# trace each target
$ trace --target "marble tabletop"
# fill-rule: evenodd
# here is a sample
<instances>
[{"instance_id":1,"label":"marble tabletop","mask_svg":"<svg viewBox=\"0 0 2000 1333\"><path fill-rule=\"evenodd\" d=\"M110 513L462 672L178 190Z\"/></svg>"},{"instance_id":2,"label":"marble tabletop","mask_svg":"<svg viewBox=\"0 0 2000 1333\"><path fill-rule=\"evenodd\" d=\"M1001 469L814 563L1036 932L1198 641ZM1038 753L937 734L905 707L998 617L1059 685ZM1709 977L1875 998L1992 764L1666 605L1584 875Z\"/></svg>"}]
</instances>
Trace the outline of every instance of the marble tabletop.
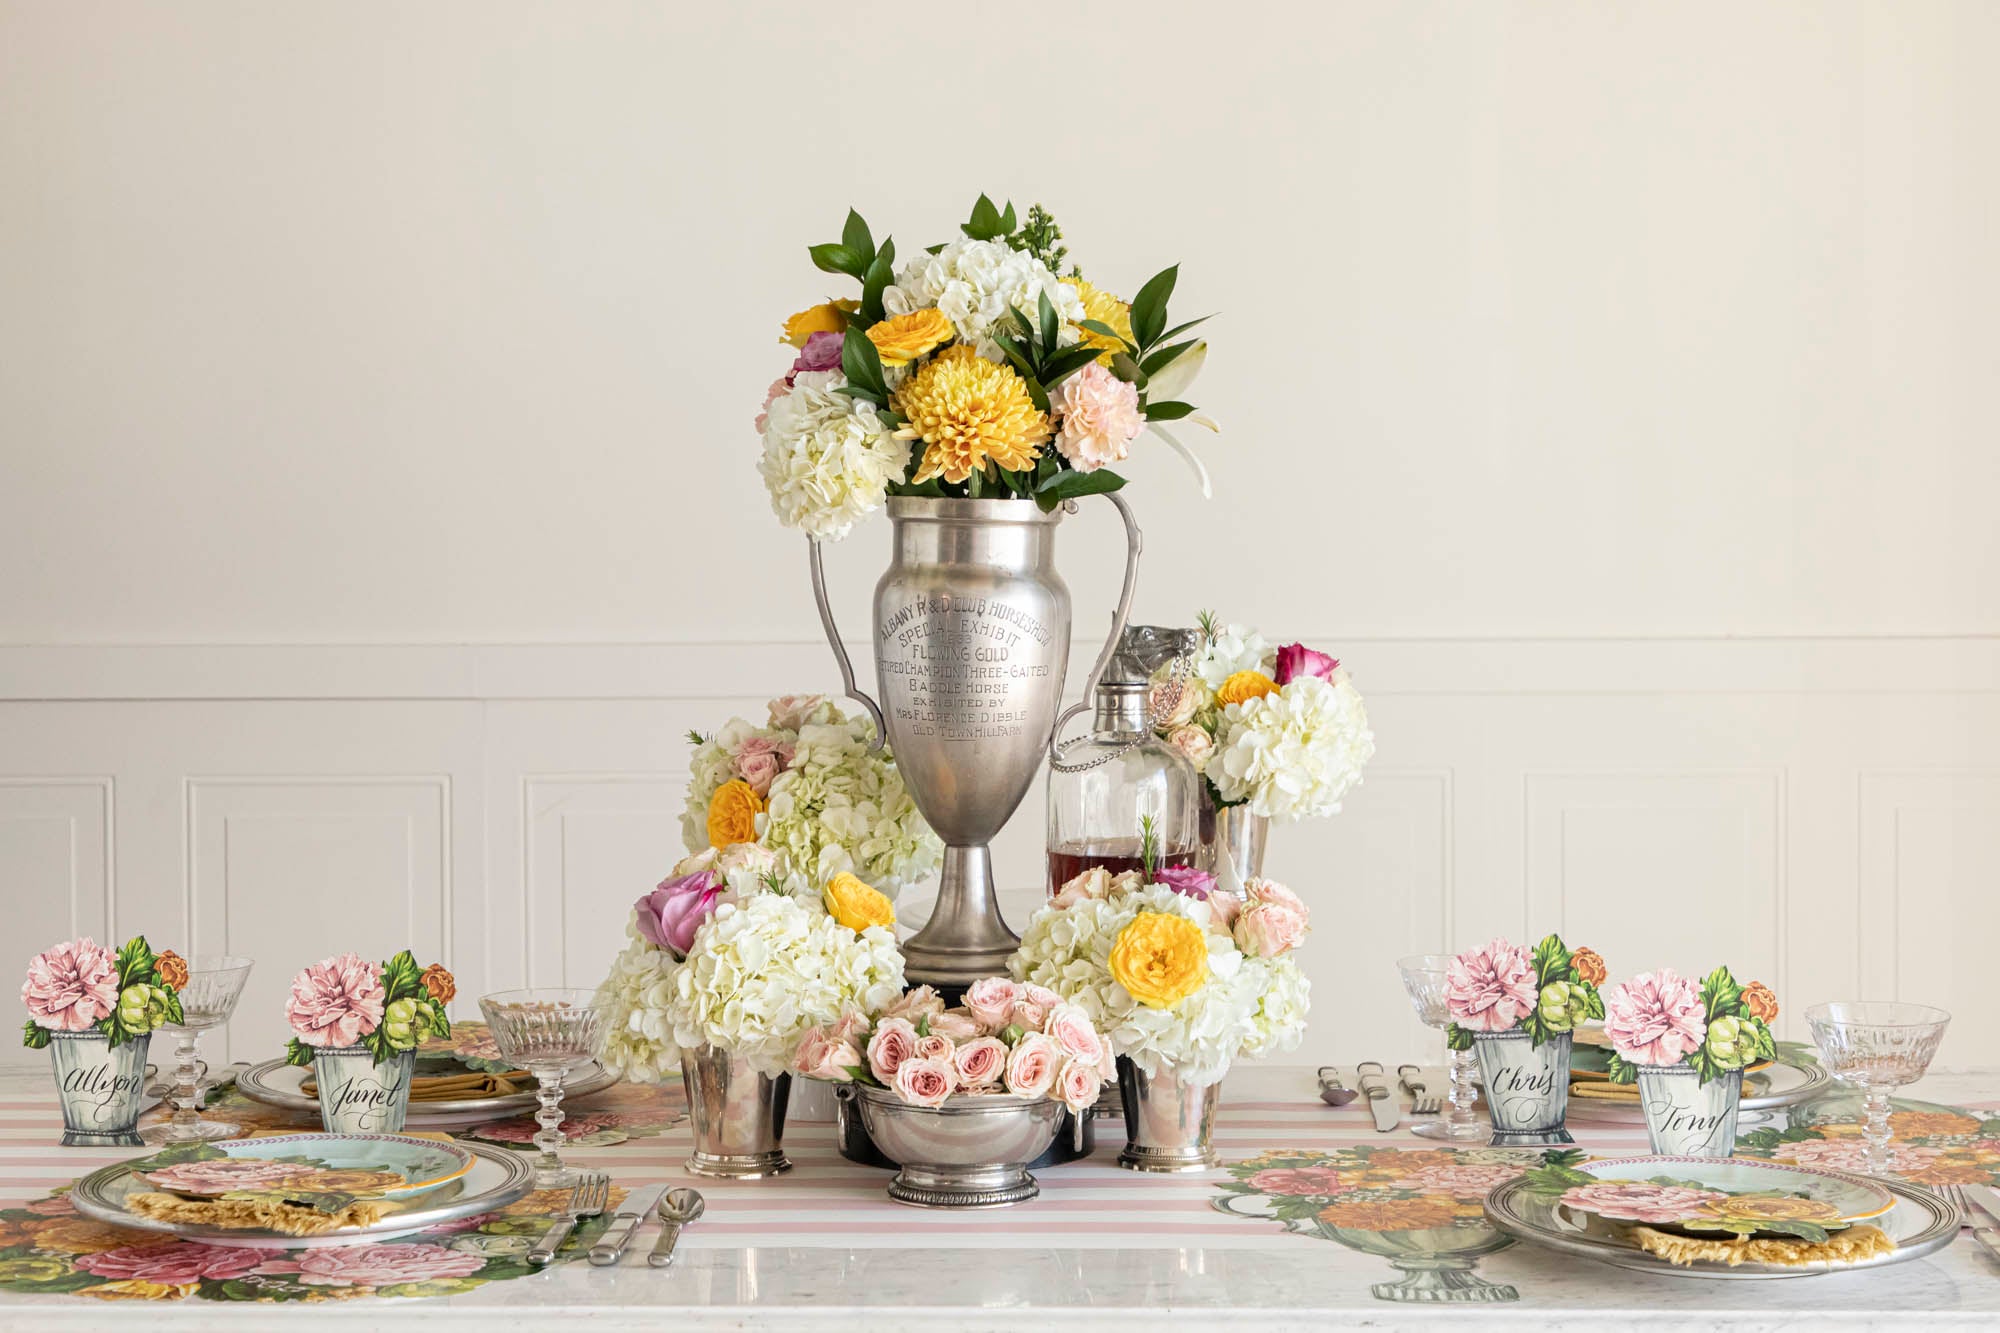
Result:
<instances>
[{"instance_id":1,"label":"marble tabletop","mask_svg":"<svg viewBox=\"0 0 2000 1333\"><path fill-rule=\"evenodd\" d=\"M1716 1281L1639 1274L1578 1262L1492 1235L1493 1248L1460 1265L1483 1298L1418 1304L1392 1298L1410 1269L1322 1234L1293 1234L1266 1218L1234 1216L1216 1206L1249 1169L1146 1177L1113 1168L1120 1125L1106 1121L1092 1159L1042 1172L1043 1198L995 1213L947 1214L898 1207L879 1192L886 1175L838 1159L826 1123L793 1123L785 1137L797 1169L770 1182L699 1182L711 1205L669 1270L645 1267L649 1226L617 1269L575 1264L430 1300L365 1298L308 1305L193 1299L142 1304L0 1290L0 1328L108 1329L141 1317L156 1327L551 1329L576 1320L595 1330L922 1328L928 1330L1179 1327L1278 1330L1360 1327L1375 1329L1601 1329L1612 1323L1647 1329L2000 1328L2000 1263L1965 1236L1937 1254L1876 1271L1773 1281ZM1326 1108L1304 1068L1240 1069L1226 1083L1216 1142L1227 1166L1272 1150L1334 1155L1362 1146L1422 1154L1434 1146L1406 1129L1377 1135L1359 1106ZM44 1072L0 1072L0 1208L18 1208L72 1177L131 1151L58 1149L52 1085ZM620 1134L611 1115L575 1158L608 1168L622 1184L684 1183L685 1128ZM1946 1107L1990 1107L2000 1100L2000 1075L1938 1075L1907 1091L1909 1099ZM1581 1118L1571 1123L1581 1147L1603 1155L1645 1151L1643 1129Z\"/></svg>"}]
</instances>

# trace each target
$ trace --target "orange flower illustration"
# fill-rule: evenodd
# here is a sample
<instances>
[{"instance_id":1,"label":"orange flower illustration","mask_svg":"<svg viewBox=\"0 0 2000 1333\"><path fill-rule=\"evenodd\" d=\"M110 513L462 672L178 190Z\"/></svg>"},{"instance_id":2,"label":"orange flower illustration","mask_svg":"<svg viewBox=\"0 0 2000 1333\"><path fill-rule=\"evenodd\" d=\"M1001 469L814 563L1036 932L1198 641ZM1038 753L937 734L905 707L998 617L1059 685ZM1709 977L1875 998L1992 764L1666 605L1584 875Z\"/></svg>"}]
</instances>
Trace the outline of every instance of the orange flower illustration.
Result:
<instances>
[{"instance_id":1,"label":"orange flower illustration","mask_svg":"<svg viewBox=\"0 0 2000 1333\"><path fill-rule=\"evenodd\" d=\"M1318 1218L1330 1226L1372 1232L1414 1231L1450 1227L1456 1215L1456 1202L1445 1196L1419 1196L1414 1198L1377 1201L1352 1200L1335 1203L1320 1211Z\"/></svg>"},{"instance_id":2,"label":"orange flower illustration","mask_svg":"<svg viewBox=\"0 0 2000 1333\"><path fill-rule=\"evenodd\" d=\"M420 978L421 985L429 997L441 1004L447 1003L455 997L456 991L455 980L452 973L441 964L434 963L424 970Z\"/></svg>"},{"instance_id":3,"label":"orange flower illustration","mask_svg":"<svg viewBox=\"0 0 2000 1333\"><path fill-rule=\"evenodd\" d=\"M146 1232L116 1227L82 1217L61 1217L33 1229L33 1244L37 1249L74 1255L93 1254L121 1248L173 1243L173 1238Z\"/></svg>"},{"instance_id":4,"label":"orange flower illustration","mask_svg":"<svg viewBox=\"0 0 2000 1333\"><path fill-rule=\"evenodd\" d=\"M1905 1178L1914 1182L1926 1185L1985 1184L1991 1181L1993 1172L1987 1165L1950 1158L1942 1158L1917 1170L1905 1172Z\"/></svg>"},{"instance_id":5,"label":"orange flower illustration","mask_svg":"<svg viewBox=\"0 0 2000 1333\"><path fill-rule=\"evenodd\" d=\"M1768 1024L1776 1019L1780 1010L1774 990L1761 981L1752 981L1742 989L1741 1002L1751 1015Z\"/></svg>"},{"instance_id":6,"label":"orange flower illustration","mask_svg":"<svg viewBox=\"0 0 2000 1333\"><path fill-rule=\"evenodd\" d=\"M1592 985L1602 985L1608 974L1608 968L1601 956L1595 951L1586 947L1579 947L1572 952L1571 963L1574 974L1579 981Z\"/></svg>"},{"instance_id":7,"label":"orange flower illustration","mask_svg":"<svg viewBox=\"0 0 2000 1333\"><path fill-rule=\"evenodd\" d=\"M1890 1115L1890 1126L1893 1138L1903 1138L1974 1135L1979 1131L1980 1122L1974 1118L1947 1112L1902 1111Z\"/></svg>"},{"instance_id":8,"label":"orange flower illustration","mask_svg":"<svg viewBox=\"0 0 2000 1333\"><path fill-rule=\"evenodd\" d=\"M155 961L155 968L160 984L177 992L186 986L190 973L189 965L183 958L170 949L159 954Z\"/></svg>"}]
</instances>

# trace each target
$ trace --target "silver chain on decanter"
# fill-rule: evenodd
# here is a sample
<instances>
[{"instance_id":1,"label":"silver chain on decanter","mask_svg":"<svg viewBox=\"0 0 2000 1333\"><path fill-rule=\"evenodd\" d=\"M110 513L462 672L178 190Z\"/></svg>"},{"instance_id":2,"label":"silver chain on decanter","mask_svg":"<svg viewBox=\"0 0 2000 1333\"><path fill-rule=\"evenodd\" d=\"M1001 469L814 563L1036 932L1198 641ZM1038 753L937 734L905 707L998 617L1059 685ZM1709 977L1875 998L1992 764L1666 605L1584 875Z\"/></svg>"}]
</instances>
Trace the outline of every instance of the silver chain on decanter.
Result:
<instances>
[{"instance_id":1,"label":"silver chain on decanter","mask_svg":"<svg viewBox=\"0 0 2000 1333\"><path fill-rule=\"evenodd\" d=\"M1149 687L1145 730L1140 736L1088 761L1072 763L1064 758L1069 751L1091 739L1090 735L1080 736L1058 744L1051 758L1051 765L1057 772L1072 773L1088 771L1120 757L1141 745L1178 707L1197 652L1176 654L1171 663L1167 683L1172 687L1168 702L1163 712L1155 709Z\"/></svg>"}]
</instances>

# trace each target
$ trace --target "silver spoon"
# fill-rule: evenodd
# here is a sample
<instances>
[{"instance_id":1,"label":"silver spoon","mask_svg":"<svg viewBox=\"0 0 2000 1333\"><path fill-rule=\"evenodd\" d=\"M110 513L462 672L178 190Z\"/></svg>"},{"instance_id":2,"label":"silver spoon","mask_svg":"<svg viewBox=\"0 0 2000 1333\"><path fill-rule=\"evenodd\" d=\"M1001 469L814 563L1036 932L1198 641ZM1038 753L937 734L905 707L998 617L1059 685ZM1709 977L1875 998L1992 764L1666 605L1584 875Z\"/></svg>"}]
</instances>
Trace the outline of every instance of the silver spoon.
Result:
<instances>
[{"instance_id":1,"label":"silver spoon","mask_svg":"<svg viewBox=\"0 0 2000 1333\"><path fill-rule=\"evenodd\" d=\"M674 1248L682 1228L698 1219L704 1213L705 1203L703 1197L697 1190L682 1187L668 1191L658 1203L657 1210L662 1222L661 1232L648 1256L648 1265L655 1267L666 1267L672 1262Z\"/></svg>"}]
</instances>

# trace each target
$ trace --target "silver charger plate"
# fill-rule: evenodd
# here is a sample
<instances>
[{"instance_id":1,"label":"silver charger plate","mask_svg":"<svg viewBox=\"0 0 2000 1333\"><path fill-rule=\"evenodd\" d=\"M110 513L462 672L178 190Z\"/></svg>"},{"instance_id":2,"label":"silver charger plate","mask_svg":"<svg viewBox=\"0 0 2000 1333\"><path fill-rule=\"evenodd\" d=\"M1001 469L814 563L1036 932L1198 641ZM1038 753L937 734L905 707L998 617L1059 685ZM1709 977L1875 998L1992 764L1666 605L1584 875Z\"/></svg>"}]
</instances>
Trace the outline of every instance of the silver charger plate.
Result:
<instances>
[{"instance_id":1,"label":"silver charger plate","mask_svg":"<svg viewBox=\"0 0 2000 1333\"><path fill-rule=\"evenodd\" d=\"M534 1185L534 1158L507 1149L473 1144L454 1145L476 1157L471 1171L434 1189L391 1204L391 1211L374 1223L320 1236L299 1237L262 1229L225 1228L196 1223L175 1222L133 1214L124 1207L126 1196L154 1189L132 1172L133 1159L102 1168L79 1180L69 1196L79 1214L115 1226L161 1233L223 1246L266 1248L317 1248L371 1243L406 1235L448 1222L497 1210L527 1195Z\"/></svg>"},{"instance_id":2,"label":"silver charger plate","mask_svg":"<svg viewBox=\"0 0 2000 1333\"><path fill-rule=\"evenodd\" d=\"M537 1105L536 1092L528 1091L500 1096L410 1103L405 1128L434 1130L460 1128L534 1109ZM319 1113L319 1101L299 1091L311 1068L289 1065L281 1057L250 1066L238 1074L237 1087L251 1100L288 1110ZM616 1084L619 1076L594 1060L575 1076L564 1081L564 1107Z\"/></svg>"},{"instance_id":3,"label":"silver charger plate","mask_svg":"<svg viewBox=\"0 0 2000 1333\"><path fill-rule=\"evenodd\" d=\"M1739 1115L1775 1110L1808 1101L1831 1089L1835 1083L1816 1059L1780 1051L1770 1065L1745 1075L1743 1094L1739 1102ZM1644 1125L1644 1112L1636 1098L1626 1101L1600 1100L1572 1095L1568 1101L1567 1119ZM1750 1128L1739 1118L1739 1127Z\"/></svg>"},{"instance_id":4,"label":"silver charger plate","mask_svg":"<svg viewBox=\"0 0 2000 1333\"><path fill-rule=\"evenodd\" d=\"M1576 1220L1549 1198L1531 1193L1525 1178L1517 1178L1493 1189L1485 1203L1486 1218L1501 1232L1545 1248L1631 1270L1661 1275L1711 1279L1758 1280L1793 1278L1876 1268L1922 1257L1947 1246L1958 1236L1960 1219L1956 1209L1933 1191L1888 1178L1876 1180L1897 1197L1890 1214L1866 1224L1880 1226L1897 1243L1894 1251L1865 1260L1842 1263L1818 1262L1800 1267L1752 1262L1733 1267L1707 1260L1680 1267L1640 1249L1623 1226L1598 1219Z\"/></svg>"}]
</instances>

